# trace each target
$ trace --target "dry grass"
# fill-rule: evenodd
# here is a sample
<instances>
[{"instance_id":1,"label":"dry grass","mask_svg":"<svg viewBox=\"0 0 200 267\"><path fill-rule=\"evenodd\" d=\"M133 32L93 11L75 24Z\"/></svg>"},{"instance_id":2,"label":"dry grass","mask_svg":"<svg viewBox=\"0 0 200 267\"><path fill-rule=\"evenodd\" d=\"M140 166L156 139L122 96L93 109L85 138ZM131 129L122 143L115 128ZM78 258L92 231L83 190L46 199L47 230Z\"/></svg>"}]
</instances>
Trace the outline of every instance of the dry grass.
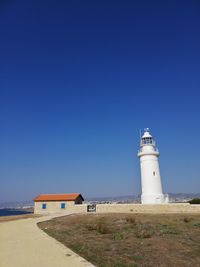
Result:
<instances>
[{"instance_id":1,"label":"dry grass","mask_svg":"<svg viewBox=\"0 0 200 267\"><path fill-rule=\"evenodd\" d=\"M200 215L188 215L172 214L164 215L142 214L89 214L87 215L74 215L57 218L46 222L39 223L39 227L77 253L99 267L130 267L137 266L182 267L191 266L195 267L200 266Z\"/></svg>"}]
</instances>

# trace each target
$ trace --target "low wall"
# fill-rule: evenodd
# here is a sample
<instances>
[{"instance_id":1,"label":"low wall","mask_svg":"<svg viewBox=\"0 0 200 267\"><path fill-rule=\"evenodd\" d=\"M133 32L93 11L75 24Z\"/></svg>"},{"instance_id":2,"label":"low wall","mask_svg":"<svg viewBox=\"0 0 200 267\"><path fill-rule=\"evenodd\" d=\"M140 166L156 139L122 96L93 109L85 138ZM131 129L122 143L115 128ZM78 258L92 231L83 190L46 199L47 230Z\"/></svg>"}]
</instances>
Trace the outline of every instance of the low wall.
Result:
<instances>
[{"instance_id":1,"label":"low wall","mask_svg":"<svg viewBox=\"0 0 200 267\"><path fill-rule=\"evenodd\" d=\"M169 204L154 205L132 204L97 204L96 207L96 213L155 213L153 214L160 213L199 213L200 215L200 205L191 205L188 203L182 203L178 204L173 203ZM51 205L51 209L43 210L36 205L35 208L34 213L37 214L63 214L63 215L71 213L87 213L87 204L73 205L68 205L65 210L64 208L62 211L59 207L54 204L55 205Z\"/></svg>"},{"instance_id":2,"label":"low wall","mask_svg":"<svg viewBox=\"0 0 200 267\"><path fill-rule=\"evenodd\" d=\"M173 203L169 204L146 205L140 204L98 204L96 207L96 212L99 213L110 213L108 212L114 213L112 212L124 213L128 212L133 213L200 213L200 205L191 205L188 203L184 203L176 204Z\"/></svg>"}]
</instances>

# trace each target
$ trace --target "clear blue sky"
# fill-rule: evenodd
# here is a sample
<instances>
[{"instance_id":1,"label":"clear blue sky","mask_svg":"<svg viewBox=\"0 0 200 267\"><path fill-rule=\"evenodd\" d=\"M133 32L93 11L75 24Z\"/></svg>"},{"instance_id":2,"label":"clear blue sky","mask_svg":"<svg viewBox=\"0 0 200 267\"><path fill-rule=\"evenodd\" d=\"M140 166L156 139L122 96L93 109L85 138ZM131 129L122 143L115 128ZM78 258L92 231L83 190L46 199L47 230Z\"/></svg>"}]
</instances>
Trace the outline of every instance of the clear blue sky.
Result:
<instances>
[{"instance_id":1,"label":"clear blue sky","mask_svg":"<svg viewBox=\"0 0 200 267\"><path fill-rule=\"evenodd\" d=\"M139 161L136 155L139 147L139 130L149 126L161 153L160 163L164 192L200 192L200 140L198 136L200 131L200 2L195 0L187 1L130 1L124 0L78 1L6 0L0 2L0 179L0 201L30 200L39 193L80 192L86 197L131 195L140 193L140 182Z\"/></svg>"}]
</instances>

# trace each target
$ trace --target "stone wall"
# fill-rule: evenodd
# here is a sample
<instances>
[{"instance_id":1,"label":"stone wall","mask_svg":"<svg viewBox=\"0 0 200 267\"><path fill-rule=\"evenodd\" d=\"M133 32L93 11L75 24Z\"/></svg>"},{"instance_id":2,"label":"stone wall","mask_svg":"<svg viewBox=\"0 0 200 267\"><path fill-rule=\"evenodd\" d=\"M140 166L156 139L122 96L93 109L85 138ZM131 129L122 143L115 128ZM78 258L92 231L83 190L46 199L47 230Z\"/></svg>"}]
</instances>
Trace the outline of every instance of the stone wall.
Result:
<instances>
[{"instance_id":1,"label":"stone wall","mask_svg":"<svg viewBox=\"0 0 200 267\"><path fill-rule=\"evenodd\" d=\"M85 204L77 204L75 205L74 201L48 201L46 202L35 202L34 209L34 213L37 214L60 214L58 213L64 214L69 212L78 213L86 212L87 210L87 205ZM61 209L61 203L65 203L65 208L63 209ZM42 209L42 204L45 203L46 205L46 209Z\"/></svg>"},{"instance_id":2,"label":"stone wall","mask_svg":"<svg viewBox=\"0 0 200 267\"><path fill-rule=\"evenodd\" d=\"M163 204L157 205L159 204L153 205L133 204L101 204L97 205L97 212L99 213L116 212L121 213L125 212L136 213L200 213L200 205L191 205L188 203L183 203L179 204Z\"/></svg>"},{"instance_id":3,"label":"stone wall","mask_svg":"<svg viewBox=\"0 0 200 267\"><path fill-rule=\"evenodd\" d=\"M200 215L200 205L191 205L187 203L182 203L180 204L167 204L153 205L131 204L97 204L96 207L96 213L152 213L199 213ZM47 203L47 207L46 209L42 209L42 202L35 202L35 208L34 213L37 214L63 214L63 215L71 213L87 213L87 204L82 204L76 205L75 206L73 202L63 202L61 203L66 203L66 208L61 210L60 205L61 202L45 202Z\"/></svg>"}]
</instances>

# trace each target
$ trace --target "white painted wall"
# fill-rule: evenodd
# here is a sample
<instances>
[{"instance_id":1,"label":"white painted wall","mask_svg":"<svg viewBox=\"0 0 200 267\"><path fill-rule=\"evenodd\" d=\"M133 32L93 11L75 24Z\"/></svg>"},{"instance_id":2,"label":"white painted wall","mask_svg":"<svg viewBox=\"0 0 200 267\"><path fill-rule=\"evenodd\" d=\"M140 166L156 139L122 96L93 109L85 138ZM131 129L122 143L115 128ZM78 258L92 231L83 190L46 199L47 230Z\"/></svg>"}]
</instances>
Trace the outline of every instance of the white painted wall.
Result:
<instances>
[{"instance_id":1,"label":"white painted wall","mask_svg":"<svg viewBox=\"0 0 200 267\"><path fill-rule=\"evenodd\" d=\"M79 212L85 209L85 212L87 208L86 205L82 204L75 204L75 202L73 201L47 201L45 202L35 202L34 205L34 213L37 214L54 214L58 213L75 212ZM61 209L61 203L65 203L65 208L63 209ZM43 203L46 204L46 209L42 209L42 205Z\"/></svg>"}]
</instances>

